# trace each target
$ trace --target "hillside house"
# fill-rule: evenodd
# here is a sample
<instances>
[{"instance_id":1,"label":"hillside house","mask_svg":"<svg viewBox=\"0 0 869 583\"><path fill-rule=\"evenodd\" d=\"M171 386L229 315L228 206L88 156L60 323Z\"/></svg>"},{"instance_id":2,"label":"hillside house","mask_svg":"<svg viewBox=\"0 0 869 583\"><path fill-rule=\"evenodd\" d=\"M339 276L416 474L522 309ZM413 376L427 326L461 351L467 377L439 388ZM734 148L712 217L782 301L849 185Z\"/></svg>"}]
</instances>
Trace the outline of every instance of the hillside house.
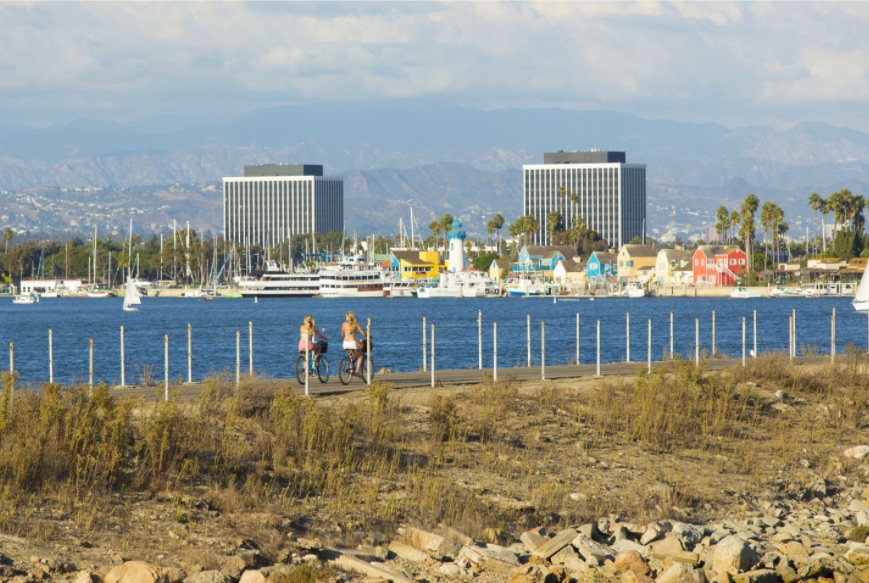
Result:
<instances>
[{"instance_id":1,"label":"hillside house","mask_svg":"<svg viewBox=\"0 0 869 583\"><path fill-rule=\"evenodd\" d=\"M557 262L566 259L573 259L576 255L576 251L573 247L567 246L549 246L529 245L522 248L519 254L518 262L512 266L514 274L531 275L540 275L546 277L551 277Z\"/></svg>"},{"instance_id":2,"label":"hillside house","mask_svg":"<svg viewBox=\"0 0 869 583\"><path fill-rule=\"evenodd\" d=\"M656 274L655 283L660 286L678 286L689 285L693 283L693 268L692 263L693 253L682 249L661 249L658 253L656 259Z\"/></svg>"},{"instance_id":3,"label":"hillside house","mask_svg":"<svg viewBox=\"0 0 869 583\"><path fill-rule=\"evenodd\" d=\"M591 253L587 262L587 275L589 284L596 283L603 283L607 277L614 277L617 272L617 255L612 252L595 251Z\"/></svg>"},{"instance_id":4,"label":"hillside house","mask_svg":"<svg viewBox=\"0 0 869 583\"><path fill-rule=\"evenodd\" d=\"M648 279L650 270L654 269L657 257L657 251L654 246L648 245L626 244L619 251L617 258L617 278L620 283L639 282L643 282Z\"/></svg>"}]
</instances>

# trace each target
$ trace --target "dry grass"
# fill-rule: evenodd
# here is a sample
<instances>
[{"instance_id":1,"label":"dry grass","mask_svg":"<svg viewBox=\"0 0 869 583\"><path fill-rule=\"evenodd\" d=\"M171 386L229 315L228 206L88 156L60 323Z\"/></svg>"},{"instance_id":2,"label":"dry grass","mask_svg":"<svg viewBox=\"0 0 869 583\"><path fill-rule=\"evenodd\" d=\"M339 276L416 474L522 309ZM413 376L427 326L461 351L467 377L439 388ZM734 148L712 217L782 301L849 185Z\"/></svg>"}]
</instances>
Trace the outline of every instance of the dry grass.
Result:
<instances>
[{"instance_id":1,"label":"dry grass","mask_svg":"<svg viewBox=\"0 0 869 583\"><path fill-rule=\"evenodd\" d=\"M109 500L116 509L143 499L168 499L183 533L238 528L254 515L247 532L257 535L269 554L276 554L282 541L277 531L310 528L334 544L376 543L402 523L451 526L478 538L492 532L517 532L533 525L574 524L612 513L637 519L690 515L699 518L754 500L758 491L797 492L811 477L849 469L829 464L832 452L866 440L869 361L853 350L831 365L813 369L793 367L783 355L771 354L719 374L680 361L618 382L579 380L530 386L507 380L426 394L424 399L406 400L387 383L376 382L360 396L316 401L302 396L288 384L276 390L249 378L236 390L229 374L207 379L198 403L184 408L175 400L150 404L134 400L116 401L104 385L93 388L44 385L41 390L12 392L14 378L3 372L0 400L0 530L46 540L56 535L50 522L27 509L48 506L68 515L83 531L106 529L115 517L102 511Z\"/></svg>"}]
</instances>

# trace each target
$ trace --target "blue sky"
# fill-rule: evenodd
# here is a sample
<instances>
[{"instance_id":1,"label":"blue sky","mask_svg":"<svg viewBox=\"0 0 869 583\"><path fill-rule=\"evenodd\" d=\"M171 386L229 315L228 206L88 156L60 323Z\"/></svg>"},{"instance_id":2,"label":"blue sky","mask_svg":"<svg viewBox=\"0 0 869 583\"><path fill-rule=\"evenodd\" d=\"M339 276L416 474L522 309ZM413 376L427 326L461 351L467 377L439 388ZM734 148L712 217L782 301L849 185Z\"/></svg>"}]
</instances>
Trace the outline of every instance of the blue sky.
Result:
<instances>
[{"instance_id":1,"label":"blue sky","mask_svg":"<svg viewBox=\"0 0 869 583\"><path fill-rule=\"evenodd\" d=\"M163 115L191 116L204 121L224 122L258 108L299 102L423 98L488 109L546 107L624 111L645 117L741 126L756 124L784 127L811 120L869 132L869 34L869 3L829 2L633 2L444 2L228 2L0 2L0 121L15 121L41 126L83 118L123 122Z\"/></svg>"}]
</instances>

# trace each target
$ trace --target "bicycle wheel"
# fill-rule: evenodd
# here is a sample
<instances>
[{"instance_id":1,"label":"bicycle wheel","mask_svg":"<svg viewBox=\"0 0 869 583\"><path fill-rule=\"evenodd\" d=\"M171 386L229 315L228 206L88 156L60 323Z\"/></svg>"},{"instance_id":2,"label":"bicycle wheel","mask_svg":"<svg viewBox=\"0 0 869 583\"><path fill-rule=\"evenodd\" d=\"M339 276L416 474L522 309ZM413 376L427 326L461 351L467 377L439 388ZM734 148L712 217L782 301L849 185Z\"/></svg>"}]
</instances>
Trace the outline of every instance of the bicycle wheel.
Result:
<instances>
[{"instance_id":1,"label":"bicycle wheel","mask_svg":"<svg viewBox=\"0 0 869 583\"><path fill-rule=\"evenodd\" d=\"M367 383L369 378L368 376L369 364L371 364L370 373L370 378L373 382L374 377L373 358L365 358L363 362L360 373L362 382Z\"/></svg>"},{"instance_id":2,"label":"bicycle wheel","mask_svg":"<svg viewBox=\"0 0 869 583\"><path fill-rule=\"evenodd\" d=\"M327 383L330 377L330 368L329 363L326 357L321 355L318 360L316 368L318 377L321 383Z\"/></svg>"},{"instance_id":3,"label":"bicycle wheel","mask_svg":"<svg viewBox=\"0 0 869 583\"><path fill-rule=\"evenodd\" d=\"M305 381L306 368L305 363L305 357L303 354L298 356L295 363L295 372L297 380L300 384L304 385Z\"/></svg>"},{"instance_id":4,"label":"bicycle wheel","mask_svg":"<svg viewBox=\"0 0 869 583\"><path fill-rule=\"evenodd\" d=\"M345 356L340 359L338 373L340 382L344 385L348 385L352 379L353 367L351 360L348 356Z\"/></svg>"}]
</instances>

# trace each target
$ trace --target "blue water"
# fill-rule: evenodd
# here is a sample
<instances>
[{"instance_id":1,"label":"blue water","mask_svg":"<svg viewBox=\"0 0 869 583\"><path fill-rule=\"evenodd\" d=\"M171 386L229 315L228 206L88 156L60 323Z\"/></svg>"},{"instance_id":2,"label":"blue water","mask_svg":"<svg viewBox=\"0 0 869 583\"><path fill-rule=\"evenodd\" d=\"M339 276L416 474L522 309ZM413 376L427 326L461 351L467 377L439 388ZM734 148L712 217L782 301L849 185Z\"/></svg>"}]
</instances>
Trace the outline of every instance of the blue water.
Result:
<instances>
[{"instance_id":1,"label":"blue water","mask_svg":"<svg viewBox=\"0 0 869 583\"><path fill-rule=\"evenodd\" d=\"M437 369L474 368L478 365L478 313L482 314L483 366L493 366L493 322L497 322L499 368L527 364L527 316L531 319L532 364L540 364L541 321L545 321L546 365L572 363L576 350L576 314L580 314L580 363L596 363L596 321L600 321L602 363L626 360L626 312L630 312L630 360L646 362L648 319L652 320L652 358L659 361L670 349L670 317L673 313L675 353L694 358L695 320L699 318L700 350L712 351L712 311L716 314L716 350L740 358L742 349L742 318L746 318L748 348L753 348L753 310L757 315L757 351L788 349L788 316L796 309L798 355L809 350L827 355L830 351L831 315L835 307L837 352L850 343L867 347L867 316L854 311L848 298L741 299L651 298L636 300L612 298L555 302L544 298L478 299L273 299L269 300L219 299L212 301L176 298L144 298L139 313L122 312L120 299L50 298L33 305L14 305L9 297L0 300L0 369L9 369L9 344L14 342L14 364L22 382L35 384L49 380L49 328L53 334L54 380L63 384L89 380L89 338L94 340L94 380L120 383L120 326L124 327L127 384L138 381L143 370L152 369L156 379L164 378L164 334L169 336L170 379L187 381L187 326L192 325L193 381L220 371L235 371L237 330L241 332L241 368L245 374L249 369L249 322L253 323L254 365L257 375L289 378L298 342L298 330L304 315L311 313L332 342L329 356L336 361L341 352L339 331L346 310L353 309L363 325L371 318L375 366L402 372L422 369L422 319L426 316L430 352L431 324L435 324Z\"/></svg>"}]
</instances>

